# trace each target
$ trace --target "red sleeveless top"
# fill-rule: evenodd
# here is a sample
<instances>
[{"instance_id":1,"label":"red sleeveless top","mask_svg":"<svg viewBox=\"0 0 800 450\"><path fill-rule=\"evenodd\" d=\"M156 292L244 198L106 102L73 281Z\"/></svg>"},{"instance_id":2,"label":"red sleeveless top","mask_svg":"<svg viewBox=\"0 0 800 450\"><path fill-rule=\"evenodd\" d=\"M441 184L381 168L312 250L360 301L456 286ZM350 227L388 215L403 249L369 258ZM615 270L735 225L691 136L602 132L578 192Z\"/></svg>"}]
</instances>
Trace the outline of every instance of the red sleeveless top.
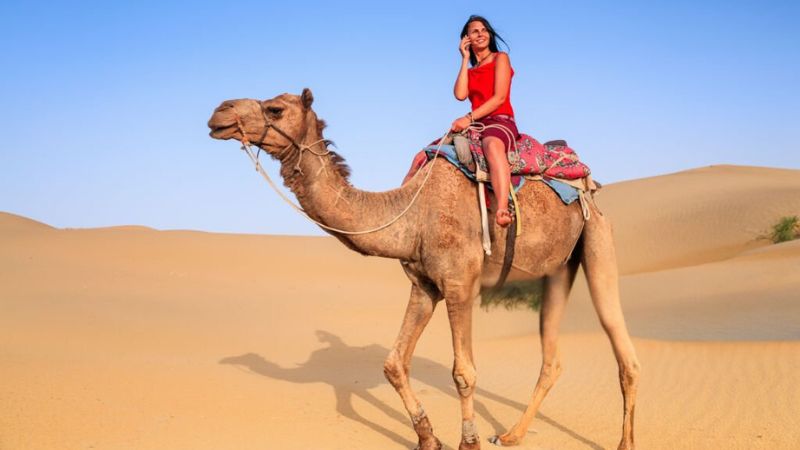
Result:
<instances>
[{"instance_id":1,"label":"red sleeveless top","mask_svg":"<svg viewBox=\"0 0 800 450\"><path fill-rule=\"evenodd\" d=\"M472 111L484 104L494 93L495 69L495 61L497 56L495 55L491 62L468 70L468 97L472 105ZM510 101L510 81L509 84L509 91L506 96L506 100L494 111L489 114L489 116L500 115L508 115L513 117L514 113ZM515 73L511 67L511 79Z\"/></svg>"}]
</instances>

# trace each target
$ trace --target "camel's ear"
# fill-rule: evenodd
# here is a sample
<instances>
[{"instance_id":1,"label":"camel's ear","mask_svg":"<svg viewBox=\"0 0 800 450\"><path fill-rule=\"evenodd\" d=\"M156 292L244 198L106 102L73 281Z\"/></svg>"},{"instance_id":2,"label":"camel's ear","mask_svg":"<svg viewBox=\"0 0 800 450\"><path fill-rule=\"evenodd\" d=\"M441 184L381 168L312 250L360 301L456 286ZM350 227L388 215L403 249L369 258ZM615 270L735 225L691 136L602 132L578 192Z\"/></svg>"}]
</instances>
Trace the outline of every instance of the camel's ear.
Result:
<instances>
[{"instance_id":1,"label":"camel's ear","mask_svg":"<svg viewBox=\"0 0 800 450\"><path fill-rule=\"evenodd\" d=\"M311 105L313 102L313 95L310 89L306 88L305 87L301 95L301 101L303 105L304 108L309 109Z\"/></svg>"}]
</instances>

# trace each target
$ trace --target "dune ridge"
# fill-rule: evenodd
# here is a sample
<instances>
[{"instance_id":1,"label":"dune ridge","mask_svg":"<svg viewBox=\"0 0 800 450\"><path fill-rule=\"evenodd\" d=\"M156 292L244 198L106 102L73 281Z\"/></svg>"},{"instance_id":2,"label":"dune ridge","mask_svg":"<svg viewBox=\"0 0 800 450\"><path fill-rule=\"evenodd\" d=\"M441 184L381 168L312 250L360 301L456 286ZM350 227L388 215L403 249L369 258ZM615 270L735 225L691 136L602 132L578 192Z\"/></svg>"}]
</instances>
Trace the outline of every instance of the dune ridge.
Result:
<instances>
[{"instance_id":1,"label":"dune ridge","mask_svg":"<svg viewBox=\"0 0 800 450\"><path fill-rule=\"evenodd\" d=\"M800 171L796 170L724 165L701 168L665 175L611 184L601 191L597 198L598 204L613 219L617 238L619 265L622 274L660 270L695 265L727 259L747 250L770 245L764 237L781 216L800 214Z\"/></svg>"}]
</instances>

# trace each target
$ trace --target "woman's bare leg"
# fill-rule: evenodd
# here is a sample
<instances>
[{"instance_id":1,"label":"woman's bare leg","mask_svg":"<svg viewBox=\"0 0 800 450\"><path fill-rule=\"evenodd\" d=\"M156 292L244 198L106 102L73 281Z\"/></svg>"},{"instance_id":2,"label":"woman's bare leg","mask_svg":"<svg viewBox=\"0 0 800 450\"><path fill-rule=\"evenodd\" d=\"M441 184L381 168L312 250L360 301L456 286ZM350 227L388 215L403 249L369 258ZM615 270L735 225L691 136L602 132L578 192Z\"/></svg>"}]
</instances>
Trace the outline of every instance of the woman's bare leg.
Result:
<instances>
[{"instance_id":1,"label":"woman's bare leg","mask_svg":"<svg viewBox=\"0 0 800 450\"><path fill-rule=\"evenodd\" d=\"M498 224L504 226L510 224L510 216L504 216L503 212L508 210L508 201L510 185L510 170L504 144L498 137L487 137L482 140L483 149L487 160L493 189L497 200L497 215L496 219Z\"/></svg>"}]
</instances>

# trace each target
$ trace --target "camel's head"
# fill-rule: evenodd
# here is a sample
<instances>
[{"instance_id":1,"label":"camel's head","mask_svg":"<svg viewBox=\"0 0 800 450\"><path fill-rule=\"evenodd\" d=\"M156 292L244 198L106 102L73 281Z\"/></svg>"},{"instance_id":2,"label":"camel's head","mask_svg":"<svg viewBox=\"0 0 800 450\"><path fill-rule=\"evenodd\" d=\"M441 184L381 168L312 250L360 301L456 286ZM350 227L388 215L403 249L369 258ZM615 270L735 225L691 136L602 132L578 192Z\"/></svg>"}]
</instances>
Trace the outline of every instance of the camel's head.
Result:
<instances>
[{"instance_id":1,"label":"camel's head","mask_svg":"<svg viewBox=\"0 0 800 450\"><path fill-rule=\"evenodd\" d=\"M234 139L240 141L244 140L260 147L276 157L293 142L301 144L310 126L319 126L311 108L313 96L309 89L304 89L301 95L283 94L268 100L261 101L249 99L225 100L214 112L208 122L211 137L217 139Z\"/></svg>"}]
</instances>

